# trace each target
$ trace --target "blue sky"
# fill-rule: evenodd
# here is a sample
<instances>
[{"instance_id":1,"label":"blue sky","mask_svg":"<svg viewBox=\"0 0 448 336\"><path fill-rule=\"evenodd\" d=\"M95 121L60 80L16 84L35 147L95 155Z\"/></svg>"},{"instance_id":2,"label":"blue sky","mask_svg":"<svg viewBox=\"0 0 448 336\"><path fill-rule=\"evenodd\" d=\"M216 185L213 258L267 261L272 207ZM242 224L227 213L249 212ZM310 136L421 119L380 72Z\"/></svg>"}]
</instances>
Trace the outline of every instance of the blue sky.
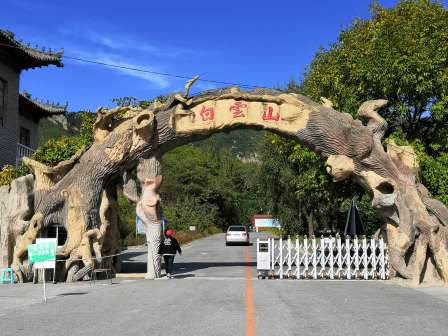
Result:
<instances>
[{"instance_id":1,"label":"blue sky","mask_svg":"<svg viewBox=\"0 0 448 336\"><path fill-rule=\"evenodd\" d=\"M247 1L243 0L209 1L147 1L83 0L72 1L54 0L2 0L2 9L0 13L0 28L13 31L17 37L25 41L54 49L64 48L66 55L162 72L192 76L198 74L205 78L228 82L270 87L282 86L291 79L299 80L318 48L327 46L336 40L339 32L350 25L353 19L369 17L368 7L371 0L285 1ZM95 110L100 106L112 106L111 98L133 96L139 99L147 99L162 94L183 90L185 80L149 74L115 69L64 59L65 68L50 67L24 71L21 77L21 91L25 90L40 99L69 103L69 110L74 111L85 109ZM200 82L194 85L193 92L218 87L214 84ZM394 5L397 1L381 0L381 4L388 7Z\"/></svg>"}]
</instances>

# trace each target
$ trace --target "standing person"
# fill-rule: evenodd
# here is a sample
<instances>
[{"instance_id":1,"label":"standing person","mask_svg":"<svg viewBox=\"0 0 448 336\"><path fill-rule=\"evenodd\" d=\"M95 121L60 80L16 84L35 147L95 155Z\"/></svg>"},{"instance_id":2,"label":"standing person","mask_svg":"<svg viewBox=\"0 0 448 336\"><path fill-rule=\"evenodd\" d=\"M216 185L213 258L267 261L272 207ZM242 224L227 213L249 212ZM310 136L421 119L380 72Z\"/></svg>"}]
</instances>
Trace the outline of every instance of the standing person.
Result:
<instances>
[{"instance_id":1,"label":"standing person","mask_svg":"<svg viewBox=\"0 0 448 336\"><path fill-rule=\"evenodd\" d=\"M174 236L176 232L171 229L165 231L165 236L162 240L159 250L159 254L163 255L164 260L165 264L166 272L167 277L171 279L172 278L173 268L174 259L177 251L181 256L182 252L180 246L178 242Z\"/></svg>"}]
</instances>

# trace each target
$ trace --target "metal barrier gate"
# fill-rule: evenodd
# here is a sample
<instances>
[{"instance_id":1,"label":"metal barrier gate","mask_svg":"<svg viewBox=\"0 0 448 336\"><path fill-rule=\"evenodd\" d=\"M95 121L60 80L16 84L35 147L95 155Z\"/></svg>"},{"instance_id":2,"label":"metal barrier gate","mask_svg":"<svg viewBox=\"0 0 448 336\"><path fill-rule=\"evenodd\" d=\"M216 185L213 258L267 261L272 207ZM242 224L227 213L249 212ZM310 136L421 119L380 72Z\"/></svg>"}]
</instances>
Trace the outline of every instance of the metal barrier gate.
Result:
<instances>
[{"instance_id":1,"label":"metal barrier gate","mask_svg":"<svg viewBox=\"0 0 448 336\"><path fill-rule=\"evenodd\" d=\"M386 243L382 239L352 238L348 237L344 238L334 237L316 239L316 238L307 239L307 238L293 240L289 238L285 240L272 238L264 239L257 239L257 262L261 255L258 250L258 246L269 247L270 261L267 268L259 269L259 278L266 275L270 278L317 279L352 279L357 280L380 279L384 280L389 278L389 267Z\"/></svg>"}]
</instances>

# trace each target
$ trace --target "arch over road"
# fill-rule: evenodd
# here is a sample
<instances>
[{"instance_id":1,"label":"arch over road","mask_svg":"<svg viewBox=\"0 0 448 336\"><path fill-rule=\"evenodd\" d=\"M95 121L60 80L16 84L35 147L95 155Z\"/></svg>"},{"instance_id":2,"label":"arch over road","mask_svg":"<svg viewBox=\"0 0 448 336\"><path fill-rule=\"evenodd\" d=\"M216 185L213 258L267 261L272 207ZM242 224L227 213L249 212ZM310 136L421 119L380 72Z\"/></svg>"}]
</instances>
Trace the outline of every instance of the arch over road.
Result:
<instances>
[{"instance_id":1,"label":"arch over road","mask_svg":"<svg viewBox=\"0 0 448 336\"><path fill-rule=\"evenodd\" d=\"M393 271L404 277L419 283L425 274L448 281L448 211L443 204L432 198L424 186L416 182L417 167L407 154L411 149L391 146L384 150L381 141L388 124L376 111L388 103L381 100L367 101L360 106L357 119L333 109L329 101L319 104L303 96L267 89L243 91L236 87L208 91L188 98L189 82L185 95L175 94L164 103L155 102L149 108L133 108L99 109L94 129L95 143L85 152L80 152L71 160L52 168L27 160L35 175L35 205L34 214L28 223L10 223L23 226L23 235L17 239L13 262L13 267L18 277L22 279L21 270L26 249L42 228L53 223L62 223L68 230L68 240L61 253L71 260L82 257L85 273L92 265L92 253L98 256L116 226L118 212L114 199L117 176L125 175L125 191L136 183L126 177L126 172L138 165L138 180L148 186L147 198L153 203L151 218L157 220L157 189L161 182L160 167L156 160L172 148L207 137L217 132L240 128L265 129L293 139L320 154L326 161L328 172L338 181L351 177L368 191L372 198L372 203L384 220L384 233L388 241L390 260ZM129 196L138 202L138 195L128 192ZM84 274L77 270L78 278ZM89 248L93 241L93 251Z\"/></svg>"}]
</instances>

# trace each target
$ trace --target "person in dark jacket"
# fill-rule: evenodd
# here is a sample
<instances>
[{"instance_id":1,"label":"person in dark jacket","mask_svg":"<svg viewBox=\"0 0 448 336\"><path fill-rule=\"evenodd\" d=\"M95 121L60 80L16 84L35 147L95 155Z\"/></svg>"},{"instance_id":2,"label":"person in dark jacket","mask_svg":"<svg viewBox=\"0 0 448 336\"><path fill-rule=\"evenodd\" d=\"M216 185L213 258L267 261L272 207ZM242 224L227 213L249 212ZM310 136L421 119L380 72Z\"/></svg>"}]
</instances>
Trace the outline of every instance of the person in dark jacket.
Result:
<instances>
[{"instance_id":1,"label":"person in dark jacket","mask_svg":"<svg viewBox=\"0 0 448 336\"><path fill-rule=\"evenodd\" d=\"M180 246L178 242L174 237L175 231L171 229L167 229L165 233L165 237L162 239L159 250L159 254L163 255L164 260L165 264L166 274L168 278L172 278L173 270L173 265L175 256L177 251L181 256L182 252Z\"/></svg>"}]
</instances>

